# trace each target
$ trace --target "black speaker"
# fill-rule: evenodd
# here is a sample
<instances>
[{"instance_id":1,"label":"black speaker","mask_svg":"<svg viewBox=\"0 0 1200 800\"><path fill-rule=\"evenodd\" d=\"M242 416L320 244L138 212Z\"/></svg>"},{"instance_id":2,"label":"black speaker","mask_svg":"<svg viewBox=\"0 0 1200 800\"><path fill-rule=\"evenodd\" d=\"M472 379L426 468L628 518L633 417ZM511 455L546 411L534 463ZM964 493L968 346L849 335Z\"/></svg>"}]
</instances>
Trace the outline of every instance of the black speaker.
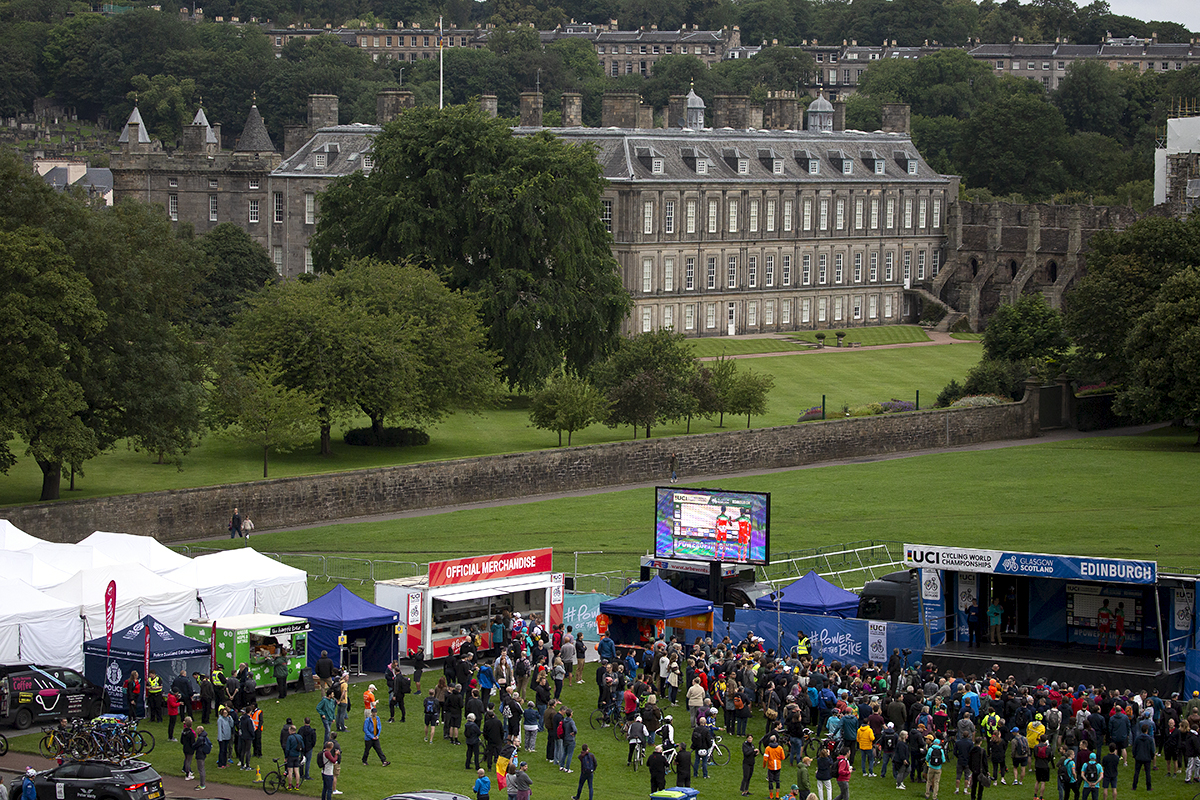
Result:
<instances>
[{"instance_id":1,"label":"black speaker","mask_svg":"<svg viewBox=\"0 0 1200 800\"><path fill-rule=\"evenodd\" d=\"M734 622L736 617L736 607L734 603L730 602L726 602L723 606L723 621L726 623Z\"/></svg>"}]
</instances>

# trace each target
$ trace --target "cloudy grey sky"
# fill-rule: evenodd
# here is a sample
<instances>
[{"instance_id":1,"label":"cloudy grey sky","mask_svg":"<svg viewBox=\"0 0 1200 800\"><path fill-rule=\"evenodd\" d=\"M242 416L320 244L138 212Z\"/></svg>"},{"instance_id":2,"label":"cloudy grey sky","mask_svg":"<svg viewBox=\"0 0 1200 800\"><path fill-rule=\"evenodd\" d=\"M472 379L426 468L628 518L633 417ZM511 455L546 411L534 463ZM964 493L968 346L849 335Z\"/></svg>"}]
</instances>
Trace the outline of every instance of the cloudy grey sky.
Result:
<instances>
[{"instance_id":1,"label":"cloudy grey sky","mask_svg":"<svg viewBox=\"0 0 1200 800\"><path fill-rule=\"evenodd\" d=\"M1125 15L1144 20L1164 20L1177 22L1186 26L1193 32L1200 31L1200 4L1189 0L1109 0L1113 14ZM1079 5L1087 5L1083 1Z\"/></svg>"}]
</instances>

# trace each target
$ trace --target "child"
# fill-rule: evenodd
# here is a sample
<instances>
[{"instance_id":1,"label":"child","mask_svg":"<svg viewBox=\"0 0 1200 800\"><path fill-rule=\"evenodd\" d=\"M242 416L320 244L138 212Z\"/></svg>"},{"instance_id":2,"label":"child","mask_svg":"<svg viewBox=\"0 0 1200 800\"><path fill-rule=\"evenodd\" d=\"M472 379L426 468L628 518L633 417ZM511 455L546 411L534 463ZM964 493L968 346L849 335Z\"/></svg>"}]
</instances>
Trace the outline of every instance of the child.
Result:
<instances>
[{"instance_id":1,"label":"child","mask_svg":"<svg viewBox=\"0 0 1200 800\"><path fill-rule=\"evenodd\" d=\"M490 788L491 782L484 769L481 768L477 770L477 777L474 783L473 790L477 800L489 800Z\"/></svg>"}]
</instances>

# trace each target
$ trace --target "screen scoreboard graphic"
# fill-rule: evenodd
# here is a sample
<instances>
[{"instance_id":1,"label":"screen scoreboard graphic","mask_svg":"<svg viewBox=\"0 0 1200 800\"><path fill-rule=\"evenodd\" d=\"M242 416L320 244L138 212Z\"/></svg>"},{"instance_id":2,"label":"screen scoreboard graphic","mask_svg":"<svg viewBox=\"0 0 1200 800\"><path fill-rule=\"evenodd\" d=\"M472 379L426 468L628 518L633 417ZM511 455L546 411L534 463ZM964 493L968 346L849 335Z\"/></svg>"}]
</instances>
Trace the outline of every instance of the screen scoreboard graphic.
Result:
<instances>
[{"instance_id":1,"label":"screen scoreboard graphic","mask_svg":"<svg viewBox=\"0 0 1200 800\"><path fill-rule=\"evenodd\" d=\"M746 564L766 564L769 557L770 494L766 493L734 492L689 488L657 487L655 557L711 562L716 561Z\"/></svg>"}]
</instances>

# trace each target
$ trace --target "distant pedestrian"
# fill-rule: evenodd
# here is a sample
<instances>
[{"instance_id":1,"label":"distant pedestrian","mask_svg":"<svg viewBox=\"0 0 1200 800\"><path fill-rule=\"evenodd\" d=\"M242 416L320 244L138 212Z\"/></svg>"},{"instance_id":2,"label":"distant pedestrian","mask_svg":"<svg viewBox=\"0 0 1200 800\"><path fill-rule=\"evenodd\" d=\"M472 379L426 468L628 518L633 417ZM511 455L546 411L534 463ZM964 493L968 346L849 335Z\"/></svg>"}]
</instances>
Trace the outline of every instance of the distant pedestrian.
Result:
<instances>
[{"instance_id":1,"label":"distant pedestrian","mask_svg":"<svg viewBox=\"0 0 1200 800\"><path fill-rule=\"evenodd\" d=\"M194 752L196 768L198 779L196 790L202 790L206 788L206 758L211 752L212 748L212 744L203 726L196 728L196 738L194 746Z\"/></svg>"},{"instance_id":2,"label":"distant pedestrian","mask_svg":"<svg viewBox=\"0 0 1200 800\"><path fill-rule=\"evenodd\" d=\"M183 756L183 774L185 780L191 780L195 778L192 771L192 762L194 754L196 737L195 733L192 729L192 720L189 716L183 720L180 738Z\"/></svg>"},{"instance_id":3,"label":"distant pedestrian","mask_svg":"<svg viewBox=\"0 0 1200 800\"><path fill-rule=\"evenodd\" d=\"M230 521L228 527L231 539L240 538L243 534L243 521L238 508L235 507Z\"/></svg>"},{"instance_id":4,"label":"distant pedestrian","mask_svg":"<svg viewBox=\"0 0 1200 800\"><path fill-rule=\"evenodd\" d=\"M322 785L321 800L332 800L334 785L334 773L337 762L337 754L334 750L334 744L332 740L327 740L324 744L324 749L318 756L318 765L322 778Z\"/></svg>"},{"instance_id":5,"label":"distant pedestrian","mask_svg":"<svg viewBox=\"0 0 1200 800\"><path fill-rule=\"evenodd\" d=\"M579 755L580 771L580 775L577 790L572 800L580 800L584 783L587 783L589 791L589 800L594 800L594 794L593 779L597 764L596 758L590 750L588 744L583 744Z\"/></svg>"},{"instance_id":6,"label":"distant pedestrian","mask_svg":"<svg viewBox=\"0 0 1200 800\"><path fill-rule=\"evenodd\" d=\"M381 721L373 707L363 724L364 742L363 765L367 766L369 753L373 750L378 754L383 766L387 767L390 763L385 756L380 745Z\"/></svg>"},{"instance_id":7,"label":"distant pedestrian","mask_svg":"<svg viewBox=\"0 0 1200 800\"><path fill-rule=\"evenodd\" d=\"M670 457L670 480L673 484L677 482L677 474L678 458L676 453L672 453Z\"/></svg>"}]
</instances>

